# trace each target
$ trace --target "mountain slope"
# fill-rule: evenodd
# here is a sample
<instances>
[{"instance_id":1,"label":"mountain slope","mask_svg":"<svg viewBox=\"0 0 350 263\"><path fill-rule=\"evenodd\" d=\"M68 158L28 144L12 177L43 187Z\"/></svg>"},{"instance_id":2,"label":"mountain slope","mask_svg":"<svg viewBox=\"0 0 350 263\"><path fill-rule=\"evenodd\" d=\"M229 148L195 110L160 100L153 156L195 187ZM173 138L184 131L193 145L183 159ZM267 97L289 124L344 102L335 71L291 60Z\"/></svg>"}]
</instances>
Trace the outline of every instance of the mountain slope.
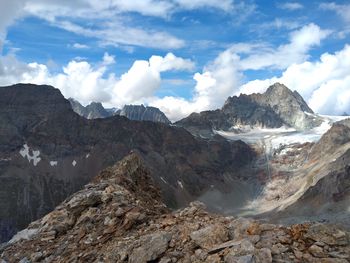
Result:
<instances>
[{"instance_id":1,"label":"mountain slope","mask_svg":"<svg viewBox=\"0 0 350 263\"><path fill-rule=\"evenodd\" d=\"M122 110L116 112L117 115L124 116L128 118L128 119L140 121L150 121L163 123L168 124L172 123L168 120L168 119L163 112L162 112L157 108L148 106L146 107L143 105L125 105Z\"/></svg>"},{"instance_id":2,"label":"mountain slope","mask_svg":"<svg viewBox=\"0 0 350 263\"><path fill-rule=\"evenodd\" d=\"M213 130L223 130L225 131L232 130L239 133L247 127L251 128L278 128L283 126L290 127L300 130L308 129L319 126L322 122L322 119L313 114L313 112L308 106L300 95L296 91L292 92L285 85L276 82L274 85L270 86L264 94L260 94L244 95L229 97L222 108L214 111L206 111L199 113L194 113L187 117L177 122L175 124L185 128L194 134L201 135L206 137L213 134Z\"/></svg>"},{"instance_id":3,"label":"mountain slope","mask_svg":"<svg viewBox=\"0 0 350 263\"><path fill-rule=\"evenodd\" d=\"M206 212L203 204L198 202L192 203L187 208L171 213L161 201L159 189L154 186L149 172L137 154L131 154L114 166L102 171L99 176L81 190L68 198L53 211L18 234L0 250L0 259L10 263L15 262L93 262L127 262L132 263L165 262L253 262L259 263L286 262L328 262L347 263L350 253L350 233L336 226L316 223L303 224L286 227L242 218L225 217Z\"/></svg>"},{"instance_id":4,"label":"mountain slope","mask_svg":"<svg viewBox=\"0 0 350 263\"><path fill-rule=\"evenodd\" d=\"M139 152L151 170L155 180L162 190L163 198L167 205L174 207L181 206L200 195L213 185L225 185L226 178L238 176L243 168L255 157L254 151L242 142L228 142L219 136L208 140L196 138L182 128L172 127L160 123L131 121L123 117L116 116L104 119L88 120L74 113L68 101L54 87L19 84L14 86L0 88L0 228L1 240L6 240L18 230L23 228L30 222L51 211L55 206L69 195L77 191L99 171L119 160L131 151Z\"/></svg>"}]
</instances>

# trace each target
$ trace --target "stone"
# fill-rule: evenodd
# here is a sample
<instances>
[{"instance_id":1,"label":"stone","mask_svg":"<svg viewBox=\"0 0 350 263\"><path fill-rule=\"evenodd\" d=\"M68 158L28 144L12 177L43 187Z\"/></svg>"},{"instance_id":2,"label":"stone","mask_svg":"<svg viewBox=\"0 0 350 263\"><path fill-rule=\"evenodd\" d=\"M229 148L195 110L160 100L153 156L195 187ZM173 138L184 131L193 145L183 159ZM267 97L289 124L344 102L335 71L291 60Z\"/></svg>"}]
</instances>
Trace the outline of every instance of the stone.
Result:
<instances>
[{"instance_id":1,"label":"stone","mask_svg":"<svg viewBox=\"0 0 350 263\"><path fill-rule=\"evenodd\" d=\"M313 246L309 247L308 251L315 257L320 258L325 257L325 254L322 248L316 245L311 245Z\"/></svg>"},{"instance_id":2,"label":"stone","mask_svg":"<svg viewBox=\"0 0 350 263\"><path fill-rule=\"evenodd\" d=\"M256 263L272 263L272 257L271 250L268 248L260 248L262 249L257 249L254 254L255 262Z\"/></svg>"},{"instance_id":3,"label":"stone","mask_svg":"<svg viewBox=\"0 0 350 263\"><path fill-rule=\"evenodd\" d=\"M226 254L225 261L223 262L228 263L254 263L254 259L253 255L236 256L233 254L228 254L227 256Z\"/></svg>"},{"instance_id":4,"label":"stone","mask_svg":"<svg viewBox=\"0 0 350 263\"><path fill-rule=\"evenodd\" d=\"M33 253L30 257L30 260L33 262L37 262L41 260L43 257L43 253L41 252L37 252Z\"/></svg>"},{"instance_id":5,"label":"stone","mask_svg":"<svg viewBox=\"0 0 350 263\"><path fill-rule=\"evenodd\" d=\"M271 248L271 250L272 254L276 255L287 252L287 251L291 249L287 246L283 245L279 243L276 244L274 244Z\"/></svg>"},{"instance_id":6,"label":"stone","mask_svg":"<svg viewBox=\"0 0 350 263\"><path fill-rule=\"evenodd\" d=\"M141 241L140 239L141 246L133 249L133 250L130 256L129 261L131 263L144 263L158 259L166 250L168 248L168 244L171 238L171 234L164 232L159 232L157 233L151 234L144 236Z\"/></svg>"},{"instance_id":7,"label":"stone","mask_svg":"<svg viewBox=\"0 0 350 263\"><path fill-rule=\"evenodd\" d=\"M214 246L218 244L222 243L228 240L228 232L226 228L222 225L220 224L216 224L201 229L193 232L190 235L191 239L201 248L210 249Z\"/></svg>"},{"instance_id":8,"label":"stone","mask_svg":"<svg viewBox=\"0 0 350 263\"><path fill-rule=\"evenodd\" d=\"M229 224L228 228L229 234L230 239L236 239L247 236L247 231L248 229L251 225L253 221L251 219L243 218L239 218L234 220Z\"/></svg>"},{"instance_id":9,"label":"stone","mask_svg":"<svg viewBox=\"0 0 350 263\"><path fill-rule=\"evenodd\" d=\"M325 243L329 245L348 245L349 243L349 237L346 233L335 226L334 225L316 224L310 227L305 235L306 238L309 238L317 242L321 242Z\"/></svg>"}]
</instances>

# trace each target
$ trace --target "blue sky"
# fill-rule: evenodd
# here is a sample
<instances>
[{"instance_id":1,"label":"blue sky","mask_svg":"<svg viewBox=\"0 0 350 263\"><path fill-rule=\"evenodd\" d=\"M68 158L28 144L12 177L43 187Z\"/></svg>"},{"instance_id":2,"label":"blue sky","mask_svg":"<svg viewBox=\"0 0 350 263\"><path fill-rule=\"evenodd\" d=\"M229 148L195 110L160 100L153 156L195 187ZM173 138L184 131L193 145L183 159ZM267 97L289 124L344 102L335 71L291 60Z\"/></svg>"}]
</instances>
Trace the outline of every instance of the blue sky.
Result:
<instances>
[{"instance_id":1,"label":"blue sky","mask_svg":"<svg viewBox=\"0 0 350 263\"><path fill-rule=\"evenodd\" d=\"M350 1L295 1L171 0L166 1L154 0L118 0L104 1L81 0L71 1L15 0L9 3L1 3L0 36L2 47L0 62L0 84L5 85L23 81L41 84L46 83L56 86L67 97L74 97L84 104L94 101L101 101L107 106L121 107L125 104L136 104L143 103L159 107L174 120L183 117L191 112L219 108L227 97L241 93L262 92L275 81L279 81L300 92L315 111L325 114L339 114L350 109L349 53L350 27ZM325 76L318 81L309 80L320 74ZM157 56L152 64L150 57Z\"/></svg>"}]
</instances>

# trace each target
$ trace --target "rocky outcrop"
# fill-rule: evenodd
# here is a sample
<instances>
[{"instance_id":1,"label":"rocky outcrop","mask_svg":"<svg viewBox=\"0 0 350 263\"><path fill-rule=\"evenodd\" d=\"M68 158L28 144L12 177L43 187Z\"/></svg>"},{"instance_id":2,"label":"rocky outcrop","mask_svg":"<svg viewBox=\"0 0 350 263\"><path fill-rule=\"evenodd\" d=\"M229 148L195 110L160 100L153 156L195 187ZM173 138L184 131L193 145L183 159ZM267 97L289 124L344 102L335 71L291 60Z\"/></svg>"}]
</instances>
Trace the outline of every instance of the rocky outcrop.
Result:
<instances>
[{"instance_id":1,"label":"rocky outcrop","mask_svg":"<svg viewBox=\"0 0 350 263\"><path fill-rule=\"evenodd\" d=\"M159 189L154 186L147 170L137 154L132 154L114 166L105 170L82 190L68 198L53 211L41 219L31 224L28 229L20 233L0 250L0 261L9 263L16 262L126 262L135 263L158 262L252 262L261 263L282 262L323 262L346 263L350 261L350 233L336 226L317 223L308 223L288 226L276 225L250 219L219 216L206 211L204 204L197 202L191 203L189 207L171 213L161 201Z\"/></svg>"},{"instance_id":2,"label":"rocky outcrop","mask_svg":"<svg viewBox=\"0 0 350 263\"><path fill-rule=\"evenodd\" d=\"M188 117L176 122L177 125L185 128L194 134L208 137L213 134L213 130L222 130L226 131L230 130L238 133L247 126L250 128L278 128L282 126L292 127L298 130L303 130L312 128L318 126L322 123L322 119L313 113L301 96L295 91L293 92L281 83L276 83L270 86L264 94L256 94L248 95L242 94L238 96L229 97L222 108L214 111L206 111L199 113L193 113Z\"/></svg>"},{"instance_id":3,"label":"rocky outcrop","mask_svg":"<svg viewBox=\"0 0 350 263\"><path fill-rule=\"evenodd\" d=\"M126 117L131 120L142 121L150 121L163 123L167 124L171 123L162 111L155 107L140 105L126 105L120 110L114 109L116 108L110 109L105 109L101 103L92 102L85 107L75 100L71 98L69 100L74 111L81 116L90 119L105 118L117 115Z\"/></svg>"},{"instance_id":4,"label":"rocky outcrop","mask_svg":"<svg viewBox=\"0 0 350 263\"><path fill-rule=\"evenodd\" d=\"M266 106L271 108L283 121L287 126L293 127L299 130L303 130L312 128L318 126L322 123L321 119L317 117L304 100L300 94L296 91L293 92L284 85L279 83L275 83L267 89L267 91L263 94L252 94L251 96L254 101L260 105Z\"/></svg>"},{"instance_id":5,"label":"rocky outcrop","mask_svg":"<svg viewBox=\"0 0 350 263\"><path fill-rule=\"evenodd\" d=\"M121 110L116 112L117 115L124 116L128 118L128 119L140 121L149 121L158 122L162 123L169 124L171 123L162 111L161 112L158 108L149 106L145 107L144 105L125 105Z\"/></svg>"},{"instance_id":6,"label":"rocky outcrop","mask_svg":"<svg viewBox=\"0 0 350 263\"><path fill-rule=\"evenodd\" d=\"M162 198L169 207L183 206L212 187L226 185L226 181L239 175L244 167L255 157L254 151L241 141L229 142L220 137L207 140L194 137L184 129L159 123L131 121L124 117L117 116L102 119L88 120L73 112L69 102L65 100L58 90L52 87L21 84L9 87L0 87L0 227L1 241L5 241L19 230L25 228L27 224L49 212L69 195L77 191L101 170L113 164L132 151L139 152L151 170L153 178L162 191Z\"/></svg>"},{"instance_id":7,"label":"rocky outcrop","mask_svg":"<svg viewBox=\"0 0 350 263\"><path fill-rule=\"evenodd\" d=\"M113 116L113 113L108 111L103 107L101 103L99 103L93 102L88 105L85 107L82 105L77 101L72 98L69 98L69 102L71 103L72 108L76 113L85 118L90 119L104 118L108 117Z\"/></svg>"}]
</instances>

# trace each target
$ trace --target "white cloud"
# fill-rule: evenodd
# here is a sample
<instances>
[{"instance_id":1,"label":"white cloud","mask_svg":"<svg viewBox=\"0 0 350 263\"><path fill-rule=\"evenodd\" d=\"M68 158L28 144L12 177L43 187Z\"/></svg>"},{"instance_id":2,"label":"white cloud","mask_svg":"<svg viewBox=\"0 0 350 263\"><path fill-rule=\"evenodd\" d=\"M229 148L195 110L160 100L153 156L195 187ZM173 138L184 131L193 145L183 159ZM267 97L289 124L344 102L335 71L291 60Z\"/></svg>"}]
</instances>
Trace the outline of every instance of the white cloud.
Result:
<instances>
[{"instance_id":1,"label":"white cloud","mask_svg":"<svg viewBox=\"0 0 350 263\"><path fill-rule=\"evenodd\" d=\"M301 4L297 2L285 2L287 3L279 4L278 6L279 8L293 11L295 10L299 10L304 8L305 7Z\"/></svg>"},{"instance_id":2,"label":"white cloud","mask_svg":"<svg viewBox=\"0 0 350 263\"><path fill-rule=\"evenodd\" d=\"M269 79L252 81L242 86L239 92L244 93L263 92L267 87L275 82L279 82L283 83L293 90L297 90L306 100L314 111L324 114L341 114L344 112L350 112L350 78L349 74L350 62L350 46L346 45L343 49L333 54L324 53L318 61L312 62L307 61L302 63L294 64L288 67L283 73L281 77L274 77Z\"/></svg>"},{"instance_id":3,"label":"white cloud","mask_svg":"<svg viewBox=\"0 0 350 263\"><path fill-rule=\"evenodd\" d=\"M123 24L117 21L115 22L106 22L99 28L92 29L81 26L68 21L61 22L55 22L55 25L65 30L75 33L79 35L96 38L100 40L102 45L109 45L118 47L120 45L130 45L163 49L175 49L183 47L186 43L184 41L165 32L157 31L149 31L144 29L133 27L124 26Z\"/></svg>"},{"instance_id":4,"label":"white cloud","mask_svg":"<svg viewBox=\"0 0 350 263\"><path fill-rule=\"evenodd\" d=\"M6 30L8 26L12 24L15 19L21 15L23 3L26 1L24 0L11 0L13 1L0 0L0 7L1 5L0 12L0 55L2 50L2 46L6 37Z\"/></svg>"},{"instance_id":5,"label":"white cloud","mask_svg":"<svg viewBox=\"0 0 350 263\"><path fill-rule=\"evenodd\" d=\"M161 73L167 71L186 71L194 69L194 63L190 60L177 57L174 54L170 53L163 57L157 56L152 56L149 61L145 60L135 61L131 68L119 78L112 73L107 74L110 65L115 64L115 58L109 54L105 53L101 62L94 66L85 61L71 61L63 68L62 73L57 74L53 74L46 65L35 63L26 64L18 61L14 55L0 57L0 85L8 85L20 82L40 84L49 84L59 89L66 98L72 97L84 104L88 104L92 101L99 101L115 107L121 107L125 104L135 103L143 103L153 99L154 93L161 87Z\"/></svg>"},{"instance_id":6,"label":"white cloud","mask_svg":"<svg viewBox=\"0 0 350 263\"><path fill-rule=\"evenodd\" d=\"M233 0L223 0L219 1L215 0L190 0L192 1L184 0L175 0L174 2L178 4L181 8L188 9L193 9L205 7L211 7L221 9L225 11L231 11L234 7L234 5Z\"/></svg>"},{"instance_id":7,"label":"white cloud","mask_svg":"<svg viewBox=\"0 0 350 263\"><path fill-rule=\"evenodd\" d=\"M86 45L85 44L75 43L74 43L72 46L73 48L78 49L87 49L90 47Z\"/></svg>"},{"instance_id":8,"label":"white cloud","mask_svg":"<svg viewBox=\"0 0 350 263\"><path fill-rule=\"evenodd\" d=\"M308 54L311 48L320 45L321 40L327 37L330 33L330 31L320 29L320 27L312 23L305 26L298 30L294 31L290 34L290 43L283 45L281 45L277 48L262 44L257 45L255 44L251 44L245 45L245 50L238 50L236 45L231 48L231 52L235 52L249 55L248 57L241 60L240 67L243 71L248 69L257 70L266 68L283 69L294 63L298 63L304 61L308 58Z\"/></svg>"},{"instance_id":9,"label":"white cloud","mask_svg":"<svg viewBox=\"0 0 350 263\"><path fill-rule=\"evenodd\" d=\"M126 46L138 46L165 49L175 49L184 47L185 41L169 33L148 28L143 25L133 26L127 25L130 20L129 13L136 13L146 16L151 16L169 19L174 13L185 10L190 10L202 8L214 8L228 12L235 11L238 17L248 16L255 9L255 5L250 5L246 4L242 1L224 0L220 1L212 0L171 0L167 1L161 0L101 0L97 1L93 0L82 0L74 1L64 0L60 1L52 0L17 0L9 1L1 0L0 21L0 40L4 41L6 33L6 29L16 18L30 16L39 17L51 23L51 25L56 26L77 34L95 38L101 41L101 45ZM77 43L74 48L83 48L82 44ZM79 21L79 23L72 22Z\"/></svg>"},{"instance_id":10,"label":"white cloud","mask_svg":"<svg viewBox=\"0 0 350 263\"><path fill-rule=\"evenodd\" d=\"M335 2L330 2L332 3L321 3L320 6L321 9L334 11L340 16L347 22L350 22L350 4L344 4L344 5L333 3Z\"/></svg>"},{"instance_id":11,"label":"white cloud","mask_svg":"<svg viewBox=\"0 0 350 263\"><path fill-rule=\"evenodd\" d=\"M286 69L291 65L305 61L308 57L308 53L312 47L319 45L321 41L330 33L326 30L321 30L316 24L309 24L291 33L289 43L277 47L272 47L265 44L243 43L236 44L219 54L215 60L204 68L202 73L195 73L194 78L197 83L193 92L193 98L190 100L186 100L176 97L166 97L162 99L156 98L149 103L152 105L158 107L168 115L170 119L175 120L186 116L193 112L197 112L221 107L228 96L237 94L241 91L247 91L247 86L241 89L240 88L244 80L244 71L249 70L262 70L270 68L279 69ZM274 81L272 79L268 81L253 83L248 83L249 90L258 91L262 91Z\"/></svg>"},{"instance_id":12,"label":"white cloud","mask_svg":"<svg viewBox=\"0 0 350 263\"><path fill-rule=\"evenodd\" d=\"M103 58L103 64L106 65L111 65L115 63L115 57L111 55L106 52L105 51Z\"/></svg>"},{"instance_id":13,"label":"white cloud","mask_svg":"<svg viewBox=\"0 0 350 263\"><path fill-rule=\"evenodd\" d=\"M152 56L149 61L151 67L155 69L160 72L162 72L172 70L186 70L190 71L194 69L195 65L191 60L178 57L177 57L172 53L168 53L165 57L157 56Z\"/></svg>"}]
</instances>

